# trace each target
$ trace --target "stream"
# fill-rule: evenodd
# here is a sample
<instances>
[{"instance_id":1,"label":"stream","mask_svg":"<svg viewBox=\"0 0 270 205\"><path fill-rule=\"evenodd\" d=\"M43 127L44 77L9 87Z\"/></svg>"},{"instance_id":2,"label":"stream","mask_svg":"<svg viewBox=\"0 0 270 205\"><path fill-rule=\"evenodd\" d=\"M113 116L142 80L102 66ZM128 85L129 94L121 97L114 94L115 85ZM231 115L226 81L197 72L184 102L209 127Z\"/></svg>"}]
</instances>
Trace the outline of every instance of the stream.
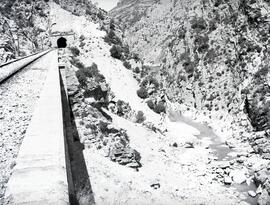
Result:
<instances>
[{"instance_id":1,"label":"stream","mask_svg":"<svg viewBox=\"0 0 270 205\"><path fill-rule=\"evenodd\" d=\"M204 139L208 139L212 142L209 146L209 150L210 148L212 150L212 154L215 156L217 161L229 161L238 158L233 155L229 155L234 151L228 147L214 131L208 126L204 124L196 122L184 116L177 112L173 113L169 113L169 117L170 121L175 122L179 122L184 123L196 129L201 133L195 137L197 137L201 140ZM244 201L252 205L257 205L257 197L254 198L248 195L248 191L256 191L257 188L254 183L250 183L250 185L249 186L246 182L242 184L238 184L234 183L230 185L223 185L229 188L233 188L242 193L247 197Z\"/></svg>"}]
</instances>

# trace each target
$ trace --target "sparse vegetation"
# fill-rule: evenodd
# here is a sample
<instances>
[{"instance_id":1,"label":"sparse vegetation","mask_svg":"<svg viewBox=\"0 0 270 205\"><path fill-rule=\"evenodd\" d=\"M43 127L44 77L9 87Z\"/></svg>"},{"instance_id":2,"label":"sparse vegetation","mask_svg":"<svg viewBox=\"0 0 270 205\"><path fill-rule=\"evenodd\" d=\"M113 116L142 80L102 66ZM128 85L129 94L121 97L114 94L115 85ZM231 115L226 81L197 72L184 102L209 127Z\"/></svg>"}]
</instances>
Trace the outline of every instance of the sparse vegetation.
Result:
<instances>
[{"instance_id":1,"label":"sparse vegetation","mask_svg":"<svg viewBox=\"0 0 270 205\"><path fill-rule=\"evenodd\" d=\"M121 60L123 56L122 53L123 51L121 47L116 45L115 46L114 44L110 50L111 56L115 58L120 60L120 58Z\"/></svg>"},{"instance_id":2,"label":"sparse vegetation","mask_svg":"<svg viewBox=\"0 0 270 205\"><path fill-rule=\"evenodd\" d=\"M121 39L117 36L116 35L114 31L112 30L110 30L104 38L104 41L109 44L122 45L122 43Z\"/></svg>"},{"instance_id":3,"label":"sparse vegetation","mask_svg":"<svg viewBox=\"0 0 270 205\"><path fill-rule=\"evenodd\" d=\"M80 55L80 50L76 47L71 47L70 50L73 56L76 57Z\"/></svg>"},{"instance_id":4,"label":"sparse vegetation","mask_svg":"<svg viewBox=\"0 0 270 205\"><path fill-rule=\"evenodd\" d=\"M155 108L155 102L154 104L153 99L152 101L151 99L147 101L147 104L150 109L154 110Z\"/></svg>"},{"instance_id":5,"label":"sparse vegetation","mask_svg":"<svg viewBox=\"0 0 270 205\"><path fill-rule=\"evenodd\" d=\"M77 72L76 70L76 76L81 86L86 86L87 84L87 79L83 71L82 70L78 70Z\"/></svg>"},{"instance_id":6,"label":"sparse vegetation","mask_svg":"<svg viewBox=\"0 0 270 205\"><path fill-rule=\"evenodd\" d=\"M139 74L140 73L140 69L141 68L137 67L134 69L134 73Z\"/></svg>"},{"instance_id":7,"label":"sparse vegetation","mask_svg":"<svg viewBox=\"0 0 270 205\"><path fill-rule=\"evenodd\" d=\"M136 123L140 123L144 122L146 118L145 117L143 112L142 111L138 111L138 113L136 115Z\"/></svg>"},{"instance_id":8,"label":"sparse vegetation","mask_svg":"<svg viewBox=\"0 0 270 205\"><path fill-rule=\"evenodd\" d=\"M155 112L159 114L162 113L166 113L166 108L164 102L160 101L161 102L158 102L154 109Z\"/></svg>"},{"instance_id":9,"label":"sparse vegetation","mask_svg":"<svg viewBox=\"0 0 270 205\"><path fill-rule=\"evenodd\" d=\"M148 94L147 89L143 86L142 85L138 91L137 90L137 94L140 98L144 99L148 98Z\"/></svg>"},{"instance_id":10,"label":"sparse vegetation","mask_svg":"<svg viewBox=\"0 0 270 205\"><path fill-rule=\"evenodd\" d=\"M128 61L124 61L123 64L126 68L130 70L131 69L131 65Z\"/></svg>"},{"instance_id":11,"label":"sparse vegetation","mask_svg":"<svg viewBox=\"0 0 270 205\"><path fill-rule=\"evenodd\" d=\"M193 19L192 19L191 23L191 27L195 32L199 32L206 29L206 21L202 18L195 18Z\"/></svg>"}]
</instances>

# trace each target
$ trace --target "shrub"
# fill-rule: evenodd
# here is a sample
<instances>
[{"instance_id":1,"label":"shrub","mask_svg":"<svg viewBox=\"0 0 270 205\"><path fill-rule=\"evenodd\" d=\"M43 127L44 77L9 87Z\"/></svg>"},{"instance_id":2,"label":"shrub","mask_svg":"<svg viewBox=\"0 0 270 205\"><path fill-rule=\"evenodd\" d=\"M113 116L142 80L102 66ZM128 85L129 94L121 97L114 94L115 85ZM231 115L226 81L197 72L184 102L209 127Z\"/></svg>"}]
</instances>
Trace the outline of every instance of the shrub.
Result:
<instances>
[{"instance_id":1,"label":"shrub","mask_svg":"<svg viewBox=\"0 0 270 205\"><path fill-rule=\"evenodd\" d=\"M138 74L140 73L140 71L139 67L136 67L134 70L135 73Z\"/></svg>"},{"instance_id":2,"label":"shrub","mask_svg":"<svg viewBox=\"0 0 270 205\"><path fill-rule=\"evenodd\" d=\"M114 44L110 50L111 56L117 59L121 59L122 57L122 48L120 46L116 46Z\"/></svg>"},{"instance_id":3,"label":"shrub","mask_svg":"<svg viewBox=\"0 0 270 205\"><path fill-rule=\"evenodd\" d=\"M79 47L83 48L86 44L85 42L81 42L79 46Z\"/></svg>"},{"instance_id":4,"label":"shrub","mask_svg":"<svg viewBox=\"0 0 270 205\"><path fill-rule=\"evenodd\" d=\"M92 11L87 8L85 12L86 15L91 15L92 13L90 12Z\"/></svg>"},{"instance_id":5,"label":"shrub","mask_svg":"<svg viewBox=\"0 0 270 205\"><path fill-rule=\"evenodd\" d=\"M200 31L206 29L206 21L202 18L194 18L193 20L192 18L191 25L192 23L191 28L198 31Z\"/></svg>"},{"instance_id":6,"label":"shrub","mask_svg":"<svg viewBox=\"0 0 270 205\"><path fill-rule=\"evenodd\" d=\"M71 65L72 64L76 67L80 69L84 69L85 68L84 64L77 59L74 59L74 61L71 61Z\"/></svg>"},{"instance_id":7,"label":"shrub","mask_svg":"<svg viewBox=\"0 0 270 205\"><path fill-rule=\"evenodd\" d=\"M100 20L104 20L105 19L102 13L103 12L99 12L97 15L97 16Z\"/></svg>"},{"instance_id":8,"label":"shrub","mask_svg":"<svg viewBox=\"0 0 270 205\"><path fill-rule=\"evenodd\" d=\"M122 46L122 53L124 54L122 54L125 59L129 57L130 53L129 47L127 45L123 45L125 46Z\"/></svg>"},{"instance_id":9,"label":"shrub","mask_svg":"<svg viewBox=\"0 0 270 205\"><path fill-rule=\"evenodd\" d=\"M147 86L148 82L148 79L146 78L144 78L141 83L141 86L145 86L143 87Z\"/></svg>"},{"instance_id":10,"label":"shrub","mask_svg":"<svg viewBox=\"0 0 270 205\"><path fill-rule=\"evenodd\" d=\"M87 79L83 71L82 70L78 70L77 72L76 70L76 76L80 84L80 85L85 86L87 85Z\"/></svg>"},{"instance_id":11,"label":"shrub","mask_svg":"<svg viewBox=\"0 0 270 205\"><path fill-rule=\"evenodd\" d=\"M155 106L155 104L152 100L148 100L147 103L148 107L153 110L154 110Z\"/></svg>"},{"instance_id":12,"label":"shrub","mask_svg":"<svg viewBox=\"0 0 270 205\"><path fill-rule=\"evenodd\" d=\"M164 102L162 102L160 101L155 108L154 111L159 114L163 112L164 113L166 113L166 108Z\"/></svg>"},{"instance_id":13,"label":"shrub","mask_svg":"<svg viewBox=\"0 0 270 205\"><path fill-rule=\"evenodd\" d=\"M123 64L126 68L130 70L131 69L131 65L128 61L124 61Z\"/></svg>"},{"instance_id":14,"label":"shrub","mask_svg":"<svg viewBox=\"0 0 270 205\"><path fill-rule=\"evenodd\" d=\"M241 90L241 94L245 95L249 94L249 89L245 88Z\"/></svg>"},{"instance_id":15,"label":"shrub","mask_svg":"<svg viewBox=\"0 0 270 205\"><path fill-rule=\"evenodd\" d=\"M137 62L140 60L139 55L140 54L134 53L133 54L133 59Z\"/></svg>"},{"instance_id":16,"label":"shrub","mask_svg":"<svg viewBox=\"0 0 270 205\"><path fill-rule=\"evenodd\" d=\"M98 126L100 130L102 133L107 132L108 128L107 129L108 123L101 121L100 121Z\"/></svg>"},{"instance_id":17,"label":"shrub","mask_svg":"<svg viewBox=\"0 0 270 205\"><path fill-rule=\"evenodd\" d=\"M145 117L143 112L142 111L138 111L137 115L136 116L136 123L140 123L144 122L146 118Z\"/></svg>"},{"instance_id":18,"label":"shrub","mask_svg":"<svg viewBox=\"0 0 270 205\"><path fill-rule=\"evenodd\" d=\"M100 83L104 81L105 79L105 78L102 74L98 73L99 74L96 74L95 78L95 82Z\"/></svg>"},{"instance_id":19,"label":"shrub","mask_svg":"<svg viewBox=\"0 0 270 205\"><path fill-rule=\"evenodd\" d=\"M153 77L152 76L149 80L149 83L154 85L157 90L159 87L159 82L157 81L158 80Z\"/></svg>"},{"instance_id":20,"label":"shrub","mask_svg":"<svg viewBox=\"0 0 270 205\"><path fill-rule=\"evenodd\" d=\"M111 30L115 30L115 24L113 19L110 20L110 25L109 26Z\"/></svg>"},{"instance_id":21,"label":"shrub","mask_svg":"<svg viewBox=\"0 0 270 205\"><path fill-rule=\"evenodd\" d=\"M80 50L76 47L71 47L70 50L73 56L76 57L80 55Z\"/></svg>"},{"instance_id":22,"label":"shrub","mask_svg":"<svg viewBox=\"0 0 270 205\"><path fill-rule=\"evenodd\" d=\"M121 39L117 36L116 35L113 30L110 30L106 36L104 37L104 41L109 44L122 45L122 43Z\"/></svg>"},{"instance_id":23,"label":"shrub","mask_svg":"<svg viewBox=\"0 0 270 205\"><path fill-rule=\"evenodd\" d=\"M82 35L78 38L82 41L86 40L85 39L85 36L83 35Z\"/></svg>"},{"instance_id":24,"label":"shrub","mask_svg":"<svg viewBox=\"0 0 270 205\"><path fill-rule=\"evenodd\" d=\"M148 97L148 93L146 88L143 86L141 86L139 90L138 89L137 94L140 98L145 99Z\"/></svg>"},{"instance_id":25,"label":"shrub","mask_svg":"<svg viewBox=\"0 0 270 205\"><path fill-rule=\"evenodd\" d=\"M193 73L195 69L195 63L191 61L189 62L187 62L183 63L184 70L189 74L193 74Z\"/></svg>"},{"instance_id":26,"label":"shrub","mask_svg":"<svg viewBox=\"0 0 270 205\"><path fill-rule=\"evenodd\" d=\"M119 99L116 103L117 110L117 114L120 116L123 116L124 115L122 105L123 107L124 101L120 100Z\"/></svg>"},{"instance_id":27,"label":"shrub","mask_svg":"<svg viewBox=\"0 0 270 205\"><path fill-rule=\"evenodd\" d=\"M98 64L92 63L92 65L84 69L83 70L86 76L89 77L94 77L98 75L99 73L97 65Z\"/></svg>"}]
</instances>

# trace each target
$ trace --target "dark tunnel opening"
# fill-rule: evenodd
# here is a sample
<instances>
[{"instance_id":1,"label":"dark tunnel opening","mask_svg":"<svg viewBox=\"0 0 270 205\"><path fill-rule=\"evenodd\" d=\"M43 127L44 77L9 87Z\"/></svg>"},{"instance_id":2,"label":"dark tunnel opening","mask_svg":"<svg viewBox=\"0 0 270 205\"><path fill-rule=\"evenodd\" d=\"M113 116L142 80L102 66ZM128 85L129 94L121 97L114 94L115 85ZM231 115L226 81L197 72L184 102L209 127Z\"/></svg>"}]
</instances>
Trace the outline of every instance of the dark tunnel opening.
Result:
<instances>
[{"instance_id":1,"label":"dark tunnel opening","mask_svg":"<svg viewBox=\"0 0 270 205\"><path fill-rule=\"evenodd\" d=\"M67 46L67 40L63 37L61 37L57 40L57 44L58 48L66 48Z\"/></svg>"}]
</instances>

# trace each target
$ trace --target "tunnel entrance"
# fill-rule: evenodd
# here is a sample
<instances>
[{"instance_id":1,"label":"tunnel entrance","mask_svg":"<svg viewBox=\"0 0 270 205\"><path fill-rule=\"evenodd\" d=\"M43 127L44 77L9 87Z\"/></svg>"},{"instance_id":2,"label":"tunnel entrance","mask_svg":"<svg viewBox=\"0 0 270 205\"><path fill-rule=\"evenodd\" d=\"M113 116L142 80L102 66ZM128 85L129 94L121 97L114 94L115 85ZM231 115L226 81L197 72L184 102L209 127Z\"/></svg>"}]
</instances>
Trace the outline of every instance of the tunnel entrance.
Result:
<instances>
[{"instance_id":1,"label":"tunnel entrance","mask_svg":"<svg viewBox=\"0 0 270 205\"><path fill-rule=\"evenodd\" d=\"M66 48L67 46L67 42L66 38L62 37L61 37L57 40L57 44L58 48Z\"/></svg>"}]
</instances>

